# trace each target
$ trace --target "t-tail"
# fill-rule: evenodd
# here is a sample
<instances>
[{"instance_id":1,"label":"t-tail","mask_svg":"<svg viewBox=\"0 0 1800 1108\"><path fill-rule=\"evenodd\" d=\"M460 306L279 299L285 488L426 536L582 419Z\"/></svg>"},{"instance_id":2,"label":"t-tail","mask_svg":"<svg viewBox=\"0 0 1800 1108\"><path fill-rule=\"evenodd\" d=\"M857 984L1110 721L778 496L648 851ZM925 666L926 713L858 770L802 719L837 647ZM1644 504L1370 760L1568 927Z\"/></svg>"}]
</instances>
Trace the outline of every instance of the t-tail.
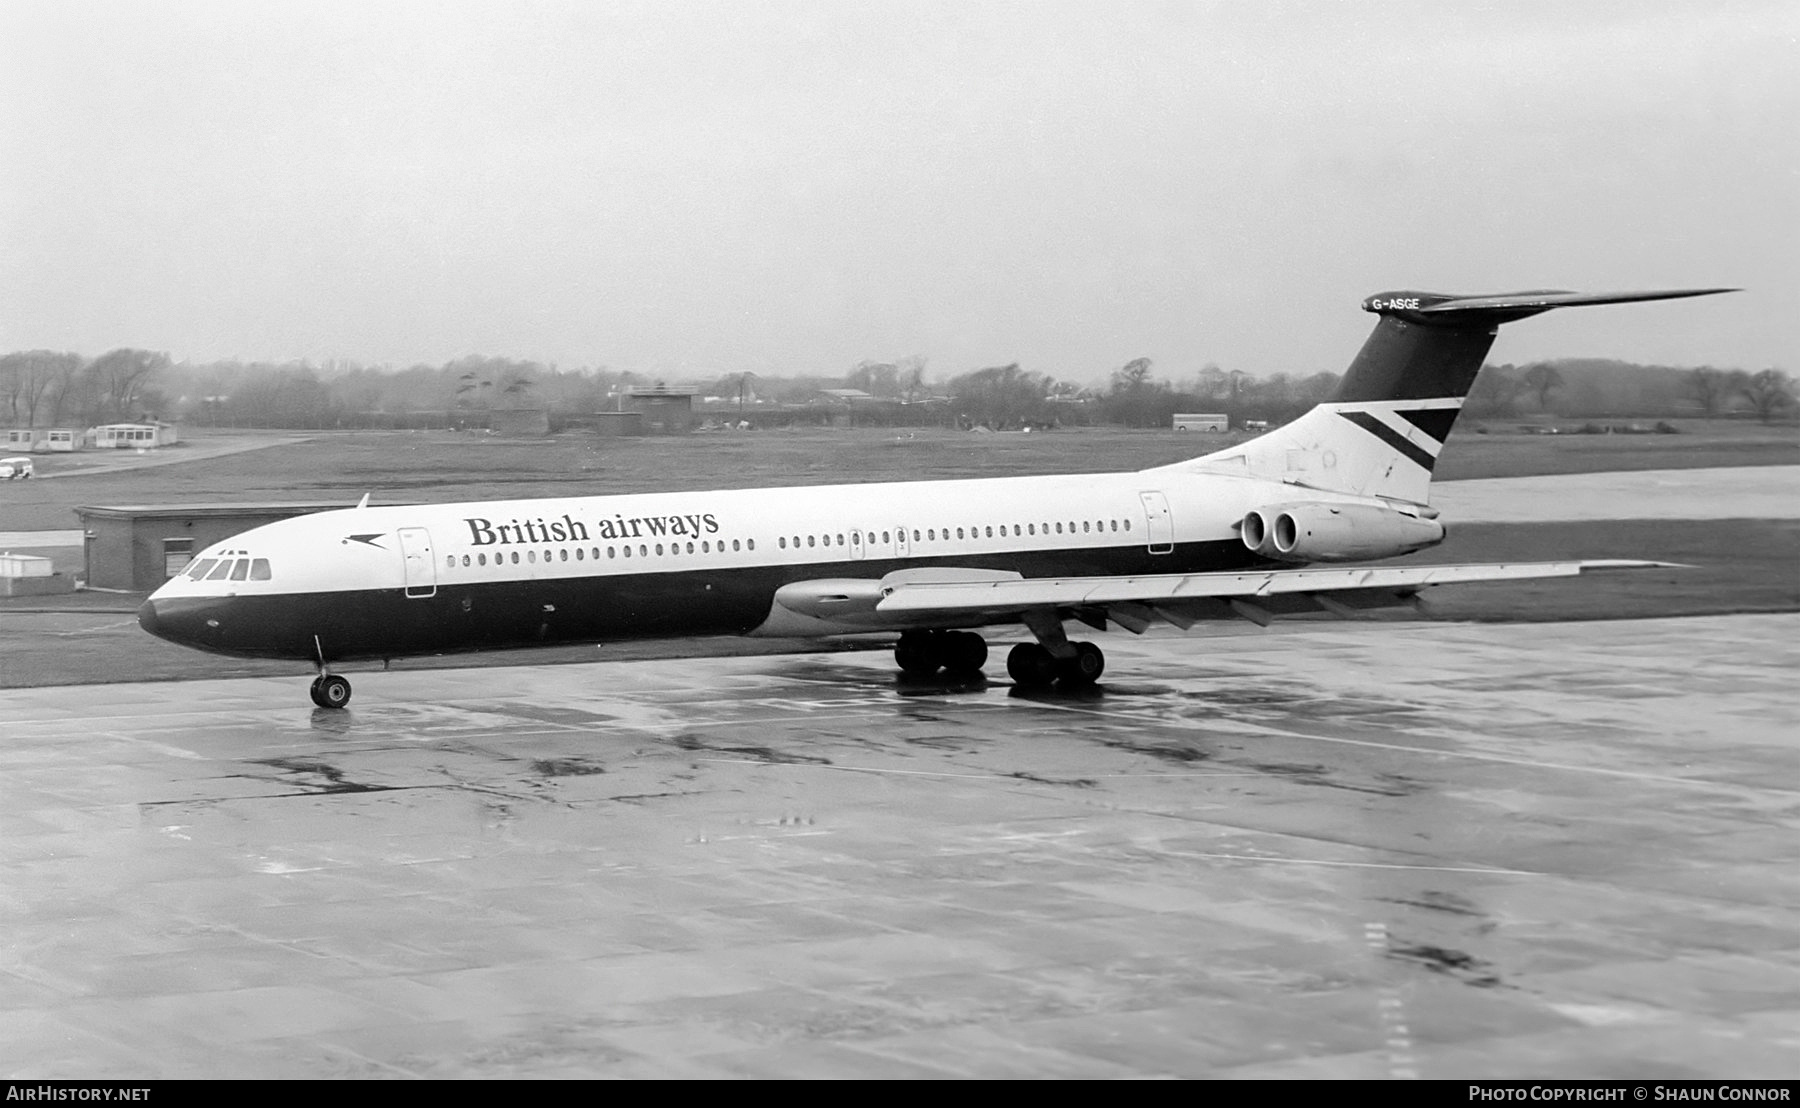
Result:
<instances>
[{"instance_id":1,"label":"t-tail","mask_svg":"<svg viewBox=\"0 0 1800 1108\"><path fill-rule=\"evenodd\" d=\"M1319 490L1421 505L1427 504L1433 468L1501 325L1557 308L1694 297L1737 290L1712 288L1587 294L1552 290L1476 296L1407 291L1387 292L1366 298L1361 307L1381 318L1344 375L1335 398L1293 422L1245 444L1185 464L1180 467L1242 474Z\"/></svg>"}]
</instances>

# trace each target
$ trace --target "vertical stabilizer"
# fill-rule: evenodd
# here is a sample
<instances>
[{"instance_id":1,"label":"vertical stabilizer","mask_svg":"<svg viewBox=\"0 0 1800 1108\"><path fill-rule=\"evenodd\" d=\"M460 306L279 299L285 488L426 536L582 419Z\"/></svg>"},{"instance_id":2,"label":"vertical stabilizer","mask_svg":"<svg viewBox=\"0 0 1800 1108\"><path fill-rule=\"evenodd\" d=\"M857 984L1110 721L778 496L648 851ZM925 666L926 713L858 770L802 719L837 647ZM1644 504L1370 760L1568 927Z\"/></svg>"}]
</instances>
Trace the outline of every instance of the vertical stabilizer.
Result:
<instances>
[{"instance_id":1,"label":"vertical stabilizer","mask_svg":"<svg viewBox=\"0 0 1800 1108\"><path fill-rule=\"evenodd\" d=\"M1591 294L1549 290L1486 296L1469 296L1409 291L1383 293L1367 298L1361 307L1381 318L1344 375L1335 398L1289 424L1253 441L1177 467L1239 473L1325 491L1426 504L1434 465L1501 325L1559 307L1683 298L1736 290L1695 289Z\"/></svg>"}]
</instances>

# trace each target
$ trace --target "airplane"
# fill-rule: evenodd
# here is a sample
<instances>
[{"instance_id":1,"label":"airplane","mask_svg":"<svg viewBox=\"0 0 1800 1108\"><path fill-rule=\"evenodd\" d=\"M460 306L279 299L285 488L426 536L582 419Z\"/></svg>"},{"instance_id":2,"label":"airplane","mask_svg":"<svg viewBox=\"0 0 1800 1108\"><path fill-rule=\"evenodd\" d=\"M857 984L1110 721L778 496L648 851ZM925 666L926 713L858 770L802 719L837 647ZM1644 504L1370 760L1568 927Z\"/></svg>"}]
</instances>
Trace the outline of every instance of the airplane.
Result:
<instances>
[{"instance_id":1,"label":"airplane","mask_svg":"<svg viewBox=\"0 0 1800 1108\"><path fill-rule=\"evenodd\" d=\"M988 645L976 629L1022 625L1032 639L1011 647L1005 669L1022 688L1093 686L1106 668L1100 646L1068 637L1068 623L1141 633L1159 621L1185 630L1202 619L1243 618L1265 626L1277 616L1323 612L1340 616L1414 601L1422 590L1451 583L1576 575L1587 570L1648 568L1662 563L1622 560L1402 567L1345 565L1405 555L1442 542L1446 528L1428 499L1433 469L1500 325L1558 308L1693 297L1737 290L1712 288L1590 294L1550 290L1476 296L1410 291L1381 292L1361 303L1378 321L1330 400L1283 427L1195 459L1134 472L633 494L377 507L362 505L269 523L213 545L147 599L137 614L144 631L191 648L240 657L290 659L317 668L309 693L319 708L343 709L353 690L334 664L420 655L690 635L813 637L898 633L895 663L908 676L974 677L987 662Z\"/></svg>"}]
</instances>

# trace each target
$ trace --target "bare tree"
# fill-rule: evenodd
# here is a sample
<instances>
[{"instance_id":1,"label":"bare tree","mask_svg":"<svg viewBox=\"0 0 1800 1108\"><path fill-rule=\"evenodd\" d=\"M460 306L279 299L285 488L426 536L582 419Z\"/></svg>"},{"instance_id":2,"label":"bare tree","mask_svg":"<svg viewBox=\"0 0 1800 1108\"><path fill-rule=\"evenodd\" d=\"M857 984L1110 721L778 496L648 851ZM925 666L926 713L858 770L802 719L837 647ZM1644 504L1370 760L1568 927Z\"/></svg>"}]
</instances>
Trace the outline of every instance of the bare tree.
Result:
<instances>
[{"instance_id":1,"label":"bare tree","mask_svg":"<svg viewBox=\"0 0 1800 1108\"><path fill-rule=\"evenodd\" d=\"M1713 418L1732 396L1744 391L1749 379L1742 371L1717 369L1710 366L1702 366L1691 371L1687 378L1688 393L1699 403L1705 417Z\"/></svg>"},{"instance_id":2,"label":"bare tree","mask_svg":"<svg viewBox=\"0 0 1800 1108\"><path fill-rule=\"evenodd\" d=\"M1536 363L1526 368L1521 378L1524 388L1536 395L1539 410L1549 412L1549 397L1550 393L1563 387L1563 380L1556 367L1548 363Z\"/></svg>"},{"instance_id":3,"label":"bare tree","mask_svg":"<svg viewBox=\"0 0 1800 1108\"><path fill-rule=\"evenodd\" d=\"M904 403L916 403L926 399L928 392L925 381L927 359L919 355L909 355L898 360L895 364L899 394Z\"/></svg>"},{"instance_id":4,"label":"bare tree","mask_svg":"<svg viewBox=\"0 0 1800 1108\"><path fill-rule=\"evenodd\" d=\"M1793 378L1787 373L1775 368L1769 368L1747 377L1741 387L1741 391L1763 423L1770 423L1776 414L1793 406L1795 402Z\"/></svg>"},{"instance_id":5,"label":"bare tree","mask_svg":"<svg viewBox=\"0 0 1800 1108\"><path fill-rule=\"evenodd\" d=\"M88 365L86 375L91 380L102 417L125 418L129 416L156 373L171 364L167 354L131 348L120 348L101 355Z\"/></svg>"}]
</instances>

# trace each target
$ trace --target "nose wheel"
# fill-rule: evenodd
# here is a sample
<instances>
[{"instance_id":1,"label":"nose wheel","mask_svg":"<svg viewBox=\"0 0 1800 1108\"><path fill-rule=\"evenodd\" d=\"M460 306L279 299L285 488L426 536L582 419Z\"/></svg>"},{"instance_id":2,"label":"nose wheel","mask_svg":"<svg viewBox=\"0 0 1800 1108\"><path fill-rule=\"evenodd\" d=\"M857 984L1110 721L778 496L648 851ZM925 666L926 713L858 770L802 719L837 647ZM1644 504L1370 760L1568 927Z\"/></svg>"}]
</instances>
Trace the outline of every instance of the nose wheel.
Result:
<instances>
[{"instance_id":1,"label":"nose wheel","mask_svg":"<svg viewBox=\"0 0 1800 1108\"><path fill-rule=\"evenodd\" d=\"M318 707L330 709L343 709L351 699L352 691L350 682L341 675L325 674L313 680L309 691L311 698Z\"/></svg>"}]
</instances>

